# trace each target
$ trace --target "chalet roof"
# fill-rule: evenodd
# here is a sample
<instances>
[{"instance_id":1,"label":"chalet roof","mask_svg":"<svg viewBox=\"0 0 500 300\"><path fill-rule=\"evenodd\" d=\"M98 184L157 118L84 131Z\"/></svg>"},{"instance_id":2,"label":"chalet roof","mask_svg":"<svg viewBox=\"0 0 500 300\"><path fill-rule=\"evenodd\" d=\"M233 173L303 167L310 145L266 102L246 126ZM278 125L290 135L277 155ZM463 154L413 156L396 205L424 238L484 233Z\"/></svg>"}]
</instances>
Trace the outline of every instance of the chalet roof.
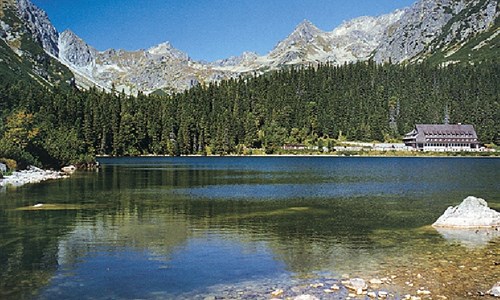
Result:
<instances>
[{"instance_id":1,"label":"chalet roof","mask_svg":"<svg viewBox=\"0 0 500 300\"><path fill-rule=\"evenodd\" d=\"M473 125L463 124L416 124L416 130L418 133L422 133L426 136L433 135L465 135L471 138L477 138L477 136Z\"/></svg>"},{"instance_id":2,"label":"chalet roof","mask_svg":"<svg viewBox=\"0 0 500 300\"><path fill-rule=\"evenodd\" d=\"M434 137L451 139L454 138L462 138L473 139L477 140L477 135L473 125L463 124L417 124L414 130L409 133L405 135L405 140L414 140L418 143L425 143L426 138L432 138Z\"/></svg>"}]
</instances>

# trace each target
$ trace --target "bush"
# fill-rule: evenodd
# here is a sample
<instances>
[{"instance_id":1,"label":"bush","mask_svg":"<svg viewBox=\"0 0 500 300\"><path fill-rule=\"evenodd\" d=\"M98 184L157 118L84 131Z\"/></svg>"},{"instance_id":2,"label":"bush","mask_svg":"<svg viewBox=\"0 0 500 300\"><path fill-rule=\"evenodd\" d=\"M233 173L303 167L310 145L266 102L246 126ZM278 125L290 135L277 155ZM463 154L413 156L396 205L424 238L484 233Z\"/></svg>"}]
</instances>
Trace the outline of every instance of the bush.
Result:
<instances>
[{"instance_id":1,"label":"bush","mask_svg":"<svg viewBox=\"0 0 500 300\"><path fill-rule=\"evenodd\" d=\"M20 148L13 144L9 143L4 140L0 140L0 157L7 158L16 162L16 166L10 170L15 170L24 169L30 165L40 166L39 162L32 154L25 150Z\"/></svg>"},{"instance_id":2,"label":"bush","mask_svg":"<svg viewBox=\"0 0 500 300\"><path fill-rule=\"evenodd\" d=\"M8 172L9 171L13 171L17 169L17 162L15 160L11 159L4 158L0 158L0 163L6 164Z\"/></svg>"}]
</instances>

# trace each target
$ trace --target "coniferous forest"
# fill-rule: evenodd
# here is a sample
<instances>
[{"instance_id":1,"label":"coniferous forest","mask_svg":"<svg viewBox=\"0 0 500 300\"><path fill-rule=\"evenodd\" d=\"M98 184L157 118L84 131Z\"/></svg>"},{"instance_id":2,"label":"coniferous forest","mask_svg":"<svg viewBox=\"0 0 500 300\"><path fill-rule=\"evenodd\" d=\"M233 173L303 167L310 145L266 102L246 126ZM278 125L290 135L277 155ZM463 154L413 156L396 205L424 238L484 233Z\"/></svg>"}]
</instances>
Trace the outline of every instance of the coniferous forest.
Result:
<instances>
[{"instance_id":1,"label":"coniferous forest","mask_svg":"<svg viewBox=\"0 0 500 300\"><path fill-rule=\"evenodd\" d=\"M27 81L0 84L0 157L9 157L21 162L49 166L91 161L95 155L112 155L116 156L153 154L169 155L249 153L250 149L262 149L267 153L273 153L286 143L326 146L339 138L362 141L398 141L418 123L443 123L446 117L450 123L466 123L474 125L482 143L499 143L500 113L499 105L500 69L498 63L485 62L474 65L454 65L439 67L426 64L408 65L379 65L371 62L336 66L302 67L268 73L264 75L243 77L205 86L199 86L175 95L145 95L129 96L119 91L107 93L97 89L83 90L59 87L48 89Z\"/></svg>"}]
</instances>

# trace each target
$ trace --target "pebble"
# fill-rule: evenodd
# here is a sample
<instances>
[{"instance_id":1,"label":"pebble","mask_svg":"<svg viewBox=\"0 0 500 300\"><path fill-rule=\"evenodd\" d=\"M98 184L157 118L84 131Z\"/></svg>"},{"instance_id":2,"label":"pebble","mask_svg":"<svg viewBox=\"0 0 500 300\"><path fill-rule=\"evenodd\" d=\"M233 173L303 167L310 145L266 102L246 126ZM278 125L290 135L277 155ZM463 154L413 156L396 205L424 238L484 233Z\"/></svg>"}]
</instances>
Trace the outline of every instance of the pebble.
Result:
<instances>
[{"instance_id":1,"label":"pebble","mask_svg":"<svg viewBox=\"0 0 500 300\"><path fill-rule=\"evenodd\" d=\"M379 291L378 296L381 298L387 298L388 296L388 292L383 291Z\"/></svg>"},{"instance_id":2,"label":"pebble","mask_svg":"<svg viewBox=\"0 0 500 300\"><path fill-rule=\"evenodd\" d=\"M379 279L372 279L369 281L370 283L371 284L379 285L383 283L383 281Z\"/></svg>"},{"instance_id":3,"label":"pebble","mask_svg":"<svg viewBox=\"0 0 500 300\"><path fill-rule=\"evenodd\" d=\"M341 289L340 288L338 285L335 284L331 286L331 290L337 291Z\"/></svg>"},{"instance_id":4,"label":"pebble","mask_svg":"<svg viewBox=\"0 0 500 300\"><path fill-rule=\"evenodd\" d=\"M426 290L418 290L417 293L417 295L430 295L431 293L430 291Z\"/></svg>"},{"instance_id":5,"label":"pebble","mask_svg":"<svg viewBox=\"0 0 500 300\"><path fill-rule=\"evenodd\" d=\"M348 283L346 285L347 288L359 292L360 289L362 291L367 289L367 285L365 281L363 279L359 278L352 278L354 279L350 279Z\"/></svg>"},{"instance_id":6,"label":"pebble","mask_svg":"<svg viewBox=\"0 0 500 300\"><path fill-rule=\"evenodd\" d=\"M282 289L278 289L274 291L271 294L272 297L281 297L283 295L284 291Z\"/></svg>"},{"instance_id":7,"label":"pebble","mask_svg":"<svg viewBox=\"0 0 500 300\"><path fill-rule=\"evenodd\" d=\"M318 300L320 299L316 297L311 295L301 295L296 297L295 296L294 300Z\"/></svg>"},{"instance_id":8,"label":"pebble","mask_svg":"<svg viewBox=\"0 0 500 300\"><path fill-rule=\"evenodd\" d=\"M367 295L368 297L373 298L377 298L377 293L373 292L368 292Z\"/></svg>"},{"instance_id":9,"label":"pebble","mask_svg":"<svg viewBox=\"0 0 500 300\"><path fill-rule=\"evenodd\" d=\"M313 284L310 284L310 288L311 287L315 288L324 287L324 284L322 283L317 283Z\"/></svg>"}]
</instances>

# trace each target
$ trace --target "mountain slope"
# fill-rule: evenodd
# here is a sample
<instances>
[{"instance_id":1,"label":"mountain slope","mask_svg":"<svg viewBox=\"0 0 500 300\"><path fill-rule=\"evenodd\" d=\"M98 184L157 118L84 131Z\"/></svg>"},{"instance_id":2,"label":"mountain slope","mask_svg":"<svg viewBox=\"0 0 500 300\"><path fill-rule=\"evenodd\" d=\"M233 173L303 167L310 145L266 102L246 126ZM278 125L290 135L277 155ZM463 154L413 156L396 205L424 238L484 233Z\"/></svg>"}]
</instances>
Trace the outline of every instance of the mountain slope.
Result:
<instances>
[{"instance_id":1,"label":"mountain slope","mask_svg":"<svg viewBox=\"0 0 500 300\"><path fill-rule=\"evenodd\" d=\"M96 84L109 90L113 87L119 91L123 90L127 93L136 93L141 90L147 93L159 90L171 92L188 89L200 82L209 82L223 78L228 77L228 74L210 68L200 63L191 60L188 55L177 49L167 42L146 50L128 51L111 49L104 51L98 51L86 43L72 32L68 30L59 35L59 57L75 74L80 84L84 86L91 84Z\"/></svg>"},{"instance_id":2,"label":"mountain slope","mask_svg":"<svg viewBox=\"0 0 500 300\"><path fill-rule=\"evenodd\" d=\"M319 29L307 20L302 21L289 36L280 42L266 55L258 57L254 55L246 58L233 58L240 63L232 64L224 63L217 66L222 70L230 70L236 72L245 72L257 70L269 70L278 69L288 65L306 65L324 63L328 62L335 65L367 60L379 44L385 31L403 15L403 11L397 10L395 12L377 17L361 17L345 22L331 32L326 32Z\"/></svg>"},{"instance_id":3,"label":"mountain slope","mask_svg":"<svg viewBox=\"0 0 500 300\"><path fill-rule=\"evenodd\" d=\"M158 90L173 92L187 89L199 83L206 83L228 78L233 78L245 73L257 71L261 73L270 70L278 69L288 65L306 64L305 65L329 62L336 64L366 60L379 43L386 28L400 18L401 11L379 17L363 17L347 22L332 32L324 32L305 19L287 38L277 44L274 49L264 56L259 56L254 53L246 52L241 56L210 63L197 62L190 59L188 55L166 43L151 48L147 50L129 51L111 49L100 53L70 31L63 32L59 38L59 57L75 74L78 82L83 86L95 84L109 89L113 86L128 93L135 93L142 91L148 93Z\"/></svg>"},{"instance_id":4,"label":"mountain slope","mask_svg":"<svg viewBox=\"0 0 500 300\"><path fill-rule=\"evenodd\" d=\"M52 54L57 54L57 47L54 47L53 42L57 37L57 33L51 24L44 12L39 10L26 0L12 1L14 0L6 1L1 1L0 14L0 79L4 82L10 82L14 83L18 81L34 82L44 86L59 85L67 85L71 80L73 76L69 70L55 58Z\"/></svg>"},{"instance_id":5,"label":"mountain slope","mask_svg":"<svg viewBox=\"0 0 500 300\"><path fill-rule=\"evenodd\" d=\"M334 65L338 65L372 59L379 63L416 63L427 60L436 63L479 62L487 59L499 60L499 0L419 0L412 7L377 17L361 17L345 22L331 32L323 31L307 20L299 24L291 34L277 44L268 54L261 56L248 51L241 55L210 63L193 61L187 54L175 48L168 42L144 50L128 51L111 49L104 51L98 51L69 30L59 34L52 25L46 14L27 0L2 0L0 15L0 34L3 70L17 69L21 73L18 63L22 64L30 75L48 84L68 81L73 75L54 58L69 68L74 75L77 84L83 88L95 86L109 90L114 89L132 94L140 92L151 93L157 91L170 93L185 90L197 85L255 73L260 74L292 65L316 65L327 62Z\"/></svg>"},{"instance_id":6,"label":"mountain slope","mask_svg":"<svg viewBox=\"0 0 500 300\"><path fill-rule=\"evenodd\" d=\"M434 61L452 62L454 54L463 49L470 49L469 53L459 61L469 61L468 55L476 45L476 51L487 45L498 48L498 39L496 39L498 28L499 5L498 0L475 0L471 1L441 0L421 0L408 9L398 22L389 30L385 33L381 43L374 53L374 60L379 63L386 62L396 63L421 61L433 57Z\"/></svg>"}]
</instances>

